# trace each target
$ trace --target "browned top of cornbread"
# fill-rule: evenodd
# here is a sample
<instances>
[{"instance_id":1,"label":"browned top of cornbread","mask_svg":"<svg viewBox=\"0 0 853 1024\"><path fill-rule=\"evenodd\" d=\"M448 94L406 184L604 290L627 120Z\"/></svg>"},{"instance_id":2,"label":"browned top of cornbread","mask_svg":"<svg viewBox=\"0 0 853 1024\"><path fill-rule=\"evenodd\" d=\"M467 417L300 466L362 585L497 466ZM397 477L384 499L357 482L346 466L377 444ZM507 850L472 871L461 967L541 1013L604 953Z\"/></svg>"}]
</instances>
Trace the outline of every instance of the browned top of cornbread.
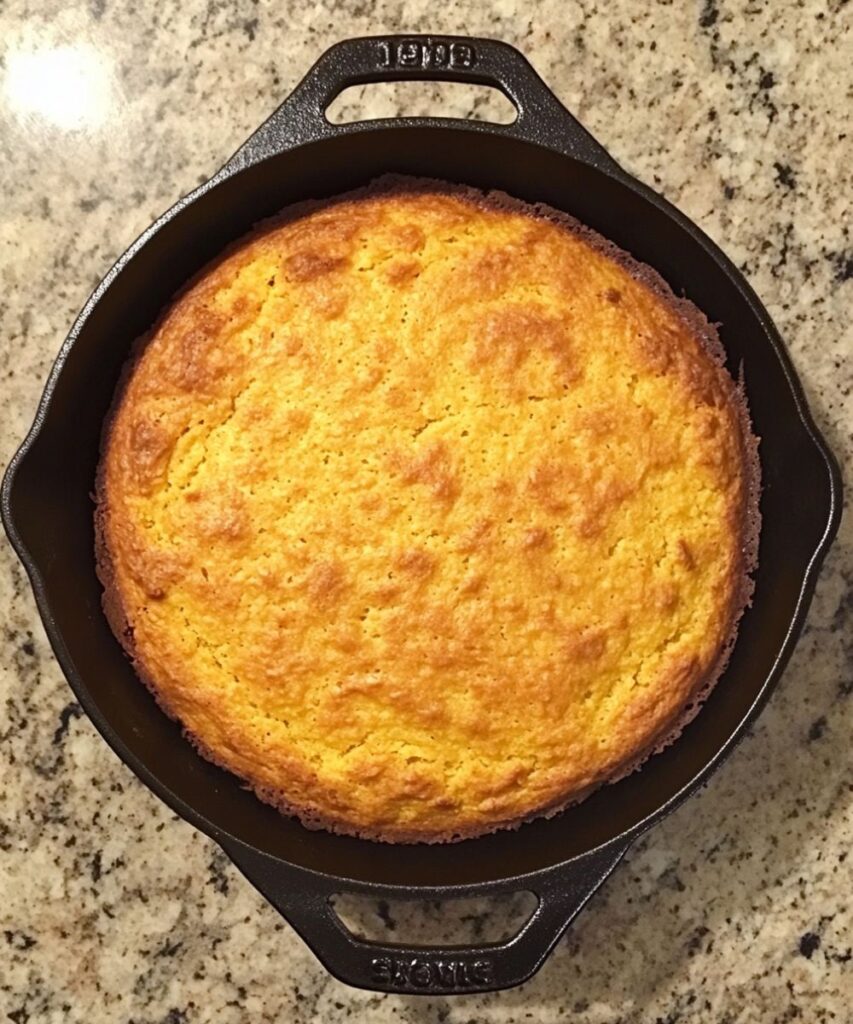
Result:
<instances>
[{"instance_id":1,"label":"browned top of cornbread","mask_svg":"<svg viewBox=\"0 0 853 1024\"><path fill-rule=\"evenodd\" d=\"M747 596L755 536L755 447L739 392L722 367L717 335L697 309L675 298L658 277L562 214L440 183L394 179L326 203L304 205L258 230L205 270L170 307L133 358L108 425L98 483L99 562L111 624L164 708L182 722L203 753L242 776L263 798L315 825L395 841L435 841L476 834L557 809L633 766L678 727L721 669Z\"/></svg>"}]
</instances>

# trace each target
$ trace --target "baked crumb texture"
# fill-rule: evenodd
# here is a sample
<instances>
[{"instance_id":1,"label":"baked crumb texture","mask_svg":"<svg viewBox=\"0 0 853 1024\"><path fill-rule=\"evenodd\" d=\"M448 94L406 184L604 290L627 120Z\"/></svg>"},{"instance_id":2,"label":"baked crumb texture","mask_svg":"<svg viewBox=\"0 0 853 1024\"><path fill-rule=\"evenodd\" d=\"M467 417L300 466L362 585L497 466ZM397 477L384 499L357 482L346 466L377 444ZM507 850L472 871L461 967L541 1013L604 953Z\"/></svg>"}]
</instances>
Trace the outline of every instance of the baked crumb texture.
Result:
<instances>
[{"instance_id":1,"label":"baked crumb texture","mask_svg":"<svg viewBox=\"0 0 853 1024\"><path fill-rule=\"evenodd\" d=\"M755 449L740 392L723 368L716 333L690 303L676 299L658 277L561 213L436 182L384 178L369 188L323 204L306 204L259 228L196 278L136 349L107 424L97 490L98 561L109 619L142 678L205 755L239 775L263 798L310 825L390 841L445 841L495 830L563 807L633 766L680 727L719 673L748 593L757 526Z\"/></svg>"}]
</instances>

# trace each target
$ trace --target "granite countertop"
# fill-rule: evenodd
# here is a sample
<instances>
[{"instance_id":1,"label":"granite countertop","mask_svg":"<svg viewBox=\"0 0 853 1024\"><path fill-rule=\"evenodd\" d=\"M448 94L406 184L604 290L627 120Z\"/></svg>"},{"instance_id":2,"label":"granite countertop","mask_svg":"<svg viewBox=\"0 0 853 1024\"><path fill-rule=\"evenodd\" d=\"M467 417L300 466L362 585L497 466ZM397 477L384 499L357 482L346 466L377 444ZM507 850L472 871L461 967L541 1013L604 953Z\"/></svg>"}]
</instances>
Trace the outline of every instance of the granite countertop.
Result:
<instances>
[{"instance_id":1,"label":"granite countertop","mask_svg":"<svg viewBox=\"0 0 853 1024\"><path fill-rule=\"evenodd\" d=\"M291 930L210 842L168 811L115 757L82 714L50 653L23 570L7 545L0 545L0 696L0 1018L20 1024L66 1021L186 1024L272 1021L559 1022L583 1023L849 1021L853 1002L850 736L853 723L853 530L848 516L823 571L804 635L779 689L749 736L706 788L636 845L532 981L511 992L441 999L383 996L352 990L330 978ZM0 10L0 247L0 458L5 463L30 424L48 368L79 306L119 253L162 209L213 172L331 42L346 36L383 31L471 32L501 37L520 46L561 98L622 163L694 218L741 266L785 336L819 424L848 471L853 463L850 198L853 193L851 10L845 0L701 0L639 4L628 0L455 3L306 0L121 4L111 0L8 0ZM340 911L371 934L469 938L506 925L521 903L449 908L348 904ZM349 102L349 112L433 108L442 87ZM446 111L465 115L472 99L445 92Z\"/></svg>"}]
</instances>

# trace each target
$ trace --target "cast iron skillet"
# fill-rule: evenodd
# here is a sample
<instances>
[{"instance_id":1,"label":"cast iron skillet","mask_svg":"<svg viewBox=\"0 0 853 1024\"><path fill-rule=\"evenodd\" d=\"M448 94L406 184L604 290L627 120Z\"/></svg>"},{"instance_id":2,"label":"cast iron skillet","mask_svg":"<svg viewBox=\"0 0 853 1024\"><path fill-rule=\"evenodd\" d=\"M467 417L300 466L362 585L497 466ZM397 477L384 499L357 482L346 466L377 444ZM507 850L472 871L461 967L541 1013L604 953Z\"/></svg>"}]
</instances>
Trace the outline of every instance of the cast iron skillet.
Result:
<instances>
[{"instance_id":1,"label":"cast iron skillet","mask_svg":"<svg viewBox=\"0 0 853 1024\"><path fill-rule=\"evenodd\" d=\"M342 981L377 990L442 993L492 990L518 984L534 974L567 926L640 834L701 786L741 737L781 674L802 626L821 562L838 526L841 492L838 467L810 417L800 386L774 325L741 274L703 233L662 198L627 174L557 101L519 51L493 40L419 36L354 39L326 51L291 95L212 179L178 202L129 247L88 300L59 353L30 433L8 467L2 490L2 515L9 537L27 569L51 645L82 706L119 757L178 814L213 838L302 936L327 968ZM390 170L492 188L568 211L653 267L719 324L731 372L742 372L761 449L763 527L754 601L744 617L730 665L701 712L676 743L636 773L550 820L450 846L393 846L311 831L260 802L231 775L200 758L139 682L103 617L93 561L93 486L101 425L131 343L190 275L256 222L295 201L345 191ZM419 948L363 942L343 928L328 899L341 890L385 898L442 899L522 890L533 891L540 902L525 927L510 941L477 947ZM355 83L402 79L458 80L496 86L512 100L519 114L511 126L444 119L396 119L332 126L323 113L340 90Z\"/></svg>"}]
</instances>

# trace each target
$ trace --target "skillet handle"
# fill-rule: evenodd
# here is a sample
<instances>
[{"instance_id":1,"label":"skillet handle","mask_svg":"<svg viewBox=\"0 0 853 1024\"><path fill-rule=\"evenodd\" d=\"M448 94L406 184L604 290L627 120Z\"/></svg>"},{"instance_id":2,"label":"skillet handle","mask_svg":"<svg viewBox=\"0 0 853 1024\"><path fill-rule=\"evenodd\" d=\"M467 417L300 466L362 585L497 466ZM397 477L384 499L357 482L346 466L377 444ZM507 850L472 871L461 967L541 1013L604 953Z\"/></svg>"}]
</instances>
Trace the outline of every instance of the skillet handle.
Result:
<instances>
[{"instance_id":1,"label":"skillet handle","mask_svg":"<svg viewBox=\"0 0 853 1024\"><path fill-rule=\"evenodd\" d=\"M478 896L531 888L539 903L522 930L506 941L475 946L420 946L379 943L358 938L345 928L330 902L331 896L344 890L377 898L413 898L405 889L342 882L289 866L252 848L228 840L222 845L234 863L293 927L332 975L351 986L384 992L440 995L505 989L523 983L538 970L567 927L616 866L628 848L624 839L544 874L537 874L528 886L522 881L475 887ZM446 899L468 894L463 891L418 888L417 897L430 900Z\"/></svg>"},{"instance_id":2,"label":"skillet handle","mask_svg":"<svg viewBox=\"0 0 853 1024\"><path fill-rule=\"evenodd\" d=\"M619 165L564 107L520 51L499 40L468 37L413 35L360 37L339 42L324 52L289 96L262 126L251 136L215 177L225 177L268 157L310 141L360 131L375 125L442 125L506 135L548 147L608 172L620 172ZM464 82L495 87L502 91L517 109L518 117L511 125L449 118L400 118L336 125L327 120L324 112L339 93L351 85L400 80L430 80Z\"/></svg>"}]
</instances>

